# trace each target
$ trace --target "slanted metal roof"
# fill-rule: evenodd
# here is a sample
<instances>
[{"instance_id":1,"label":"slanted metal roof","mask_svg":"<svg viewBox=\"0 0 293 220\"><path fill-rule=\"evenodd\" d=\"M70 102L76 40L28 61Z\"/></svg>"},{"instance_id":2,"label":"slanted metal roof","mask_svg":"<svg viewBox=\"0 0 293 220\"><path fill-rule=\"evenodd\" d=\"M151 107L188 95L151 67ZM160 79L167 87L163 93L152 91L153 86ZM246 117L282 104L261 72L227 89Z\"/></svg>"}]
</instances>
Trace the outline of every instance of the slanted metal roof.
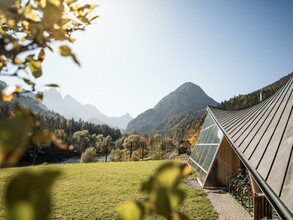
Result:
<instances>
[{"instance_id":1,"label":"slanted metal roof","mask_svg":"<svg viewBox=\"0 0 293 220\"><path fill-rule=\"evenodd\" d=\"M272 96L264 101L246 109L229 111L217 109L211 106L207 109L227 138L235 151L250 171L269 200L282 218L293 219L293 161L292 157L293 145L293 116L292 112L293 106L293 75L288 82Z\"/></svg>"}]
</instances>

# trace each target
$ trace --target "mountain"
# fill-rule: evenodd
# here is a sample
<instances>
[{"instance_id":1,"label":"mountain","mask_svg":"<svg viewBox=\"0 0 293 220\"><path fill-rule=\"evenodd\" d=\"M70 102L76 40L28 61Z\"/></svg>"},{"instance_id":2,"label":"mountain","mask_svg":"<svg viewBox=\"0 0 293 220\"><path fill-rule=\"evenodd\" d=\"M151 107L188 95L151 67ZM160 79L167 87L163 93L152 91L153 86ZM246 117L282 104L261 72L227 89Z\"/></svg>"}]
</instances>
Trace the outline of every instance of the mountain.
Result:
<instances>
[{"instance_id":1,"label":"mountain","mask_svg":"<svg viewBox=\"0 0 293 220\"><path fill-rule=\"evenodd\" d=\"M292 72L273 83L260 89L250 93L236 96L228 100L221 102L217 107L221 109L229 110L233 110L247 108L256 104L260 101L260 91L262 94L263 100L269 97L277 91L288 81L293 74ZM192 146L194 145L196 141L205 118L205 114L201 117L196 119L189 123L179 126L173 130L171 137L176 140L189 140Z\"/></svg>"},{"instance_id":2,"label":"mountain","mask_svg":"<svg viewBox=\"0 0 293 220\"><path fill-rule=\"evenodd\" d=\"M35 94L29 91L24 91L26 92L18 95L14 95L14 100L20 103L22 106L30 108L33 112L43 115L47 116L50 114L49 111L46 106L39 102L35 99ZM0 104L1 106L5 105L9 106L9 108L13 109L13 102L5 102L0 99ZM7 85L4 81L0 81L0 91L6 87L7 87Z\"/></svg>"},{"instance_id":3,"label":"mountain","mask_svg":"<svg viewBox=\"0 0 293 220\"><path fill-rule=\"evenodd\" d=\"M55 89L49 89L44 92L44 103L49 109L59 113L67 118L73 118L76 120L82 119L82 120L91 122L97 124L106 124L112 127L117 127L121 129L125 129L128 123L133 119L128 113L122 116L118 117L110 117L106 115L101 112L94 106L90 104L83 105L75 99L69 95L67 95L63 98L61 94Z\"/></svg>"},{"instance_id":4,"label":"mountain","mask_svg":"<svg viewBox=\"0 0 293 220\"><path fill-rule=\"evenodd\" d=\"M186 82L168 95L163 98L154 108L147 110L141 114L131 121L129 123L126 129L126 133L153 133L157 132L164 133L168 132L173 129L177 126L181 124L187 123L193 120L198 117L202 114L201 110L205 109L207 105L211 105L216 106L218 103L211 98L198 86L190 82Z\"/></svg>"}]
</instances>

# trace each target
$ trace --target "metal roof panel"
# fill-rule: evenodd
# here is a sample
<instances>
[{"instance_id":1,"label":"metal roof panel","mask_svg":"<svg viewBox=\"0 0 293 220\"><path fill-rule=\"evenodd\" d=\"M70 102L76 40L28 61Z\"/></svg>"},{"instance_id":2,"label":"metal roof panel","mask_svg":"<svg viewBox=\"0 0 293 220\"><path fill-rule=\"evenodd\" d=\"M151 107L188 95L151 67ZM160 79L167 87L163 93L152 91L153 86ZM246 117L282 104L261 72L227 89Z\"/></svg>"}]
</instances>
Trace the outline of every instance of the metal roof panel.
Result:
<instances>
[{"instance_id":1,"label":"metal roof panel","mask_svg":"<svg viewBox=\"0 0 293 220\"><path fill-rule=\"evenodd\" d=\"M283 216L292 216L293 208L293 163L292 159L293 137L293 118L292 114L293 104L293 74L288 82L273 95L264 101L246 109L229 111L230 110L222 110L212 107L208 107L208 110L229 141L232 146L239 156L242 161L248 166L249 170L253 173L254 177L269 198L272 204L276 205L276 210Z\"/></svg>"}]
</instances>

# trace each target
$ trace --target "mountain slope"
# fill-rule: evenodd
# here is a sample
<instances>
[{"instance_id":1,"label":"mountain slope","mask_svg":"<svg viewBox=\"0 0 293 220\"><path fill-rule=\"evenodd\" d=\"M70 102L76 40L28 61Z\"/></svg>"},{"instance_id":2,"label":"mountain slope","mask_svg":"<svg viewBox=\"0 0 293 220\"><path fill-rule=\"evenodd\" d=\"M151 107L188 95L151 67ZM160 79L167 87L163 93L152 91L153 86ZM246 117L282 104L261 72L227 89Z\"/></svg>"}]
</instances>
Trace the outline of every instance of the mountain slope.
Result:
<instances>
[{"instance_id":1,"label":"mountain slope","mask_svg":"<svg viewBox=\"0 0 293 220\"><path fill-rule=\"evenodd\" d=\"M126 129L126 133L149 133L158 132L163 133L167 132L172 129L178 125L192 121L194 118L192 117L197 117L201 115L200 110L205 109L207 105L217 105L217 102L211 98L198 86L190 82L187 82L182 85L165 97L152 109L150 109L141 114L130 122L129 123ZM177 124L172 122L177 121Z\"/></svg>"},{"instance_id":2,"label":"mountain slope","mask_svg":"<svg viewBox=\"0 0 293 220\"><path fill-rule=\"evenodd\" d=\"M221 109L228 110L233 110L245 108L252 106L256 104L260 101L260 93L262 93L262 98L263 100L269 97L273 94L282 86L289 80L293 73L293 72L292 72L273 83L258 90L245 95L239 95L232 98L226 101L226 100L220 103L217 107Z\"/></svg>"},{"instance_id":3,"label":"mountain slope","mask_svg":"<svg viewBox=\"0 0 293 220\"><path fill-rule=\"evenodd\" d=\"M269 97L273 94L282 86L288 81L291 76L292 76L293 72L283 77L277 81L256 91L243 95L239 95L232 98L226 101L221 102L217 107L222 109L231 110L246 108L256 104L260 101L259 99L260 95L260 91L262 91L263 99L265 99ZM173 130L172 138L176 140L189 140L192 146L194 145L196 141L205 117L198 118L187 124L182 125Z\"/></svg>"},{"instance_id":4,"label":"mountain slope","mask_svg":"<svg viewBox=\"0 0 293 220\"><path fill-rule=\"evenodd\" d=\"M132 118L128 113L120 117L111 117L107 116L101 112L94 106L89 104L83 105L75 99L69 95L67 95L63 98L61 94L55 89L51 89L44 92L44 103L49 109L57 112L63 115L67 118L73 118L76 120L83 119L81 120L92 122L96 124L106 124L112 127L117 127L121 129L125 129L128 123Z\"/></svg>"},{"instance_id":5,"label":"mountain slope","mask_svg":"<svg viewBox=\"0 0 293 220\"><path fill-rule=\"evenodd\" d=\"M33 92L26 91L26 93L23 93L18 95L14 95L14 101L16 101L22 105L24 107L30 108L33 112L43 115L47 116L53 113L50 113L46 106L39 102L35 99L35 94L31 93ZM5 102L0 99L0 105L2 106L7 105L11 109L15 108L13 107L13 102ZM0 91L6 87L7 85L4 81L0 81Z\"/></svg>"}]
</instances>

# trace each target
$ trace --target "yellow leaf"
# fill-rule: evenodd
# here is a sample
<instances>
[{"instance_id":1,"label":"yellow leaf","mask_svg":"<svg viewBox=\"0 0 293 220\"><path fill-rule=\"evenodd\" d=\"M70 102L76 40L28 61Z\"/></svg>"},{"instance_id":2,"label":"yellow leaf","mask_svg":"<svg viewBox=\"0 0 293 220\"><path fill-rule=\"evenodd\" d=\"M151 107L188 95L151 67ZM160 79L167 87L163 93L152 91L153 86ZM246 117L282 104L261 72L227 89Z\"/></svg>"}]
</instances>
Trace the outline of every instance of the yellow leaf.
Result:
<instances>
[{"instance_id":1,"label":"yellow leaf","mask_svg":"<svg viewBox=\"0 0 293 220\"><path fill-rule=\"evenodd\" d=\"M12 101L13 99L13 95L2 95L1 97L3 101L8 102Z\"/></svg>"},{"instance_id":2,"label":"yellow leaf","mask_svg":"<svg viewBox=\"0 0 293 220\"><path fill-rule=\"evenodd\" d=\"M60 6L61 2L60 0L49 0L50 3L55 6L58 7Z\"/></svg>"},{"instance_id":3,"label":"yellow leaf","mask_svg":"<svg viewBox=\"0 0 293 220\"><path fill-rule=\"evenodd\" d=\"M15 26L15 20L11 19L10 18L7 22L8 27L12 28L13 27Z\"/></svg>"},{"instance_id":4,"label":"yellow leaf","mask_svg":"<svg viewBox=\"0 0 293 220\"><path fill-rule=\"evenodd\" d=\"M67 26L69 25L65 24L63 26L62 24L62 29L65 30L69 27Z\"/></svg>"},{"instance_id":5,"label":"yellow leaf","mask_svg":"<svg viewBox=\"0 0 293 220\"><path fill-rule=\"evenodd\" d=\"M22 88L18 86L17 86L15 90L15 93L21 93L22 92Z\"/></svg>"},{"instance_id":6,"label":"yellow leaf","mask_svg":"<svg viewBox=\"0 0 293 220\"><path fill-rule=\"evenodd\" d=\"M42 102L43 100L43 93L39 92L36 94L36 97L37 101Z\"/></svg>"},{"instance_id":7,"label":"yellow leaf","mask_svg":"<svg viewBox=\"0 0 293 220\"><path fill-rule=\"evenodd\" d=\"M59 48L59 52L61 56L72 56L72 53L70 47L69 47L65 45L64 46L60 46Z\"/></svg>"},{"instance_id":8,"label":"yellow leaf","mask_svg":"<svg viewBox=\"0 0 293 220\"><path fill-rule=\"evenodd\" d=\"M20 93L22 92L22 88L17 86L8 86L2 90L1 93L1 97L3 101L8 102L12 101L13 99L13 94L16 93Z\"/></svg>"},{"instance_id":9,"label":"yellow leaf","mask_svg":"<svg viewBox=\"0 0 293 220\"><path fill-rule=\"evenodd\" d=\"M71 37L70 36L69 42L73 43L77 40L75 38Z\"/></svg>"},{"instance_id":10,"label":"yellow leaf","mask_svg":"<svg viewBox=\"0 0 293 220\"><path fill-rule=\"evenodd\" d=\"M59 52L61 56L66 56L64 57L71 56L73 60L73 61L79 65L80 65L80 64L76 57L72 52L70 48L71 47L69 47L65 45L64 46L60 46L59 48Z\"/></svg>"},{"instance_id":11,"label":"yellow leaf","mask_svg":"<svg viewBox=\"0 0 293 220\"><path fill-rule=\"evenodd\" d=\"M41 61L37 60L30 60L28 64L28 66L30 69L32 73L35 78L39 78L42 74Z\"/></svg>"},{"instance_id":12,"label":"yellow leaf","mask_svg":"<svg viewBox=\"0 0 293 220\"><path fill-rule=\"evenodd\" d=\"M31 11L25 15L27 18L33 21L37 21L37 17L36 12L32 11Z\"/></svg>"},{"instance_id":13,"label":"yellow leaf","mask_svg":"<svg viewBox=\"0 0 293 220\"><path fill-rule=\"evenodd\" d=\"M13 63L16 64L20 64L24 62L22 60L18 58L14 58Z\"/></svg>"},{"instance_id":14,"label":"yellow leaf","mask_svg":"<svg viewBox=\"0 0 293 220\"><path fill-rule=\"evenodd\" d=\"M98 6L95 4L91 4L90 9L92 10L96 8Z\"/></svg>"},{"instance_id":15,"label":"yellow leaf","mask_svg":"<svg viewBox=\"0 0 293 220\"><path fill-rule=\"evenodd\" d=\"M10 85L3 89L1 93L2 93L2 95L6 96L10 95L14 93L19 93L19 90L21 93L22 89L20 87L16 86L12 86Z\"/></svg>"},{"instance_id":16,"label":"yellow leaf","mask_svg":"<svg viewBox=\"0 0 293 220\"><path fill-rule=\"evenodd\" d=\"M44 49L41 49L39 55L38 56L38 60L42 62L43 61L45 57L45 53Z\"/></svg>"},{"instance_id":17,"label":"yellow leaf","mask_svg":"<svg viewBox=\"0 0 293 220\"><path fill-rule=\"evenodd\" d=\"M22 26L25 30L29 30L30 23L28 21L24 20L22 22Z\"/></svg>"},{"instance_id":18,"label":"yellow leaf","mask_svg":"<svg viewBox=\"0 0 293 220\"><path fill-rule=\"evenodd\" d=\"M91 18L90 17L90 21L92 21L98 18L100 16L95 16Z\"/></svg>"},{"instance_id":19,"label":"yellow leaf","mask_svg":"<svg viewBox=\"0 0 293 220\"><path fill-rule=\"evenodd\" d=\"M187 177L191 172L192 170L190 166L186 165L184 165L182 169L182 175L183 177Z\"/></svg>"},{"instance_id":20,"label":"yellow leaf","mask_svg":"<svg viewBox=\"0 0 293 220\"><path fill-rule=\"evenodd\" d=\"M60 28L60 26L56 24L53 25L55 26L53 26L55 30L59 30Z\"/></svg>"},{"instance_id":21,"label":"yellow leaf","mask_svg":"<svg viewBox=\"0 0 293 220\"><path fill-rule=\"evenodd\" d=\"M43 8L47 7L46 6L46 2L48 1L44 0L40 0L40 3Z\"/></svg>"},{"instance_id":22,"label":"yellow leaf","mask_svg":"<svg viewBox=\"0 0 293 220\"><path fill-rule=\"evenodd\" d=\"M92 12L97 6L96 4L91 4L87 13L87 14L91 14Z\"/></svg>"}]
</instances>

